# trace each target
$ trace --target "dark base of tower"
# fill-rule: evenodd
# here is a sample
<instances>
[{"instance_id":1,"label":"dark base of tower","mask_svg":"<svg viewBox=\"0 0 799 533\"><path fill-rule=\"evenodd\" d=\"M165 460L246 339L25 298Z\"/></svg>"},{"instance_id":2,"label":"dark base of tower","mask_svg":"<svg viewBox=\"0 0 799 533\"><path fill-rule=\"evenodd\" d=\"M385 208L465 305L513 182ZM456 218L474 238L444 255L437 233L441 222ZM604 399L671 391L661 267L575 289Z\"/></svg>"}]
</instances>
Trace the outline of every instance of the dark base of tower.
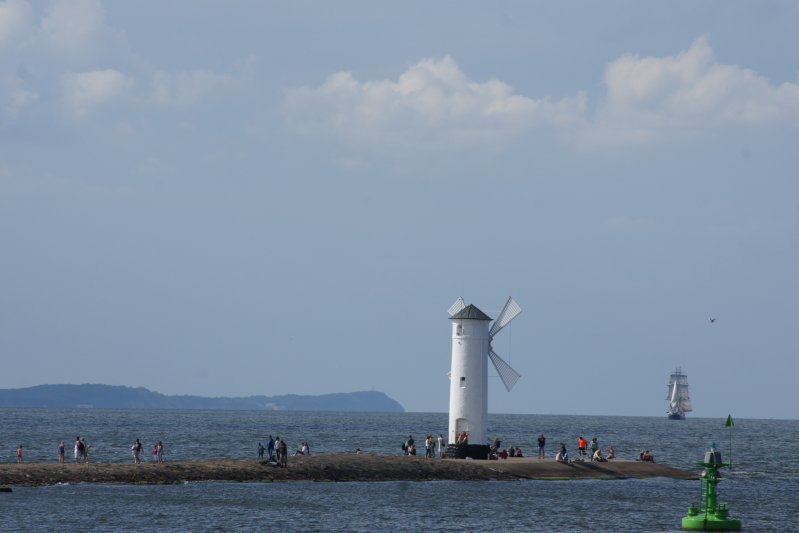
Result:
<instances>
[{"instance_id":1,"label":"dark base of tower","mask_svg":"<svg viewBox=\"0 0 799 533\"><path fill-rule=\"evenodd\" d=\"M446 449L444 454L446 458L468 459L481 460L487 460L490 452L490 447L486 445L454 444L449 444Z\"/></svg>"}]
</instances>

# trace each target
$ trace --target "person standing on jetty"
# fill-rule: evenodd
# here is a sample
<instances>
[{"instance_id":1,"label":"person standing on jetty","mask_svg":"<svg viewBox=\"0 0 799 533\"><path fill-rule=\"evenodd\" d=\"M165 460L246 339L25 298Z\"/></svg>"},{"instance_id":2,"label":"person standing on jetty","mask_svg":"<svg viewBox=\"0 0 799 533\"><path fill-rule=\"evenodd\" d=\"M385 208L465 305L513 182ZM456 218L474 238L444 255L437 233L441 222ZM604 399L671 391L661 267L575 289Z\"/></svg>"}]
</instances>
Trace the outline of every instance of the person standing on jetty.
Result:
<instances>
[{"instance_id":1,"label":"person standing on jetty","mask_svg":"<svg viewBox=\"0 0 799 533\"><path fill-rule=\"evenodd\" d=\"M277 444L278 452L278 463L280 467L285 468L287 467L287 459L288 455L287 450L287 444L283 439L279 439Z\"/></svg>"},{"instance_id":2,"label":"person standing on jetty","mask_svg":"<svg viewBox=\"0 0 799 533\"><path fill-rule=\"evenodd\" d=\"M597 437L592 437L591 443L590 444L591 456L593 460L593 458L599 448L598 444Z\"/></svg>"},{"instance_id":3,"label":"person standing on jetty","mask_svg":"<svg viewBox=\"0 0 799 533\"><path fill-rule=\"evenodd\" d=\"M582 457L587 455L586 453L587 443L586 439L584 439L581 435L578 439L578 455Z\"/></svg>"},{"instance_id":4,"label":"person standing on jetty","mask_svg":"<svg viewBox=\"0 0 799 533\"><path fill-rule=\"evenodd\" d=\"M415 442L412 436L412 435L409 434L407 441L405 443L405 448L406 454L410 456L411 455L415 456L416 455L416 451Z\"/></svg>"},{"instance_id":5,"label":"person standing on jetty","mask_svg":"<svg viewBox=\"0 0 799 533\"><path fill-rule=\"evenodd\" d=\"M93 446L90 444L86 444L86 439L84 438L80 440L83 444L83 462L87 464L89 464L89 449Z\"/></svg>"},{"instance_id":6,"label":"person standing on jetty","mask_svg":"<svg viewBox=\"0 0 799 533\"><path fill-rule=\"evenodd\" d=\"M157 444L156 449L157 463L163 463L164 451L164 447L163 442L159 440Z\"/></svg>"},{"instance_id":7,"label":"person standing on jetty","mask_svg":"<svg viewBox=\"0 0 799 533\"><path fill-rule=\"evenodd\" d=\"M20 444L17 449L17 460L18 464L22 464L23 460L23 449L21 444Z\"/></svg>"},{"instance_id":8,"label":"person standing on jetty","mask_svg":"<svg viewBox=\"0 0 799 533\"><path fill-rule=\"evenodd\" d=\"M265 448L262 443L262 442L258 442L257 448L257 452L258 460L261 461L265 458L264 457Z\"/></svg>"},{"instance_id":9,"label":"person standing on jetty","mask_svg":"<svg viewBox=\"0 0 799 533\"><path fill-rule=\"evenodd\" d=\"M274 458L275 446L275 441L270 434L268 437L269 439L267 443L268 461L268 462L272 462Z\"/></svg>"},{"instance_id":10,"label":"person standing on jetty","mask_svg":"<svg viewBox=\"0 0 799 533\"><path fill-rule=\"evenodd\" d=\"M538 438L538 459L544 459L545 457L545 449L546 439L544 435L545 434L540 434Z\"/></svg>"},{"instance_id":11,"label":"person standing on jetty","mask_svg":"<svg viewBox=\"0 0 799 533\"><path fill-rule=\"evenodd\" d=\"M443 434L440 433L438 437L438 452L439 458L443 459L444 457L444 439Z\"/></svg>"},{"instance_id":12,"label":"person standing on jetty","mask_svg":"<svg viewBox=\"0 0 799 533\"><path fill-rule=\"evenodd\" d=\"M86 443L84 438L81 439L82 451L84 465L89 463L89 450L91 447L91 445Z\"/></svg>"},{"instance_id":13,"label":"person standing on jetty","mask_svg":"<svg viewBox=\"0 0 799 533\"><path fill-rule=\"evenodd\" d=\"M74 445L74 461L77 465L82 458L82 443L80 437L76 435L76 439Z\"/></svg>"},{"instance_id":14,"label":"person standing on jetty","mask_svg":"<svg viewBox=\"0 0 799 533\"><path fill-rule=\"evenodd\" d=\"M64 441L61 441L57 449L58 449L58 453L59 463L63 464L65 461L65 445Z\"/></svg>"},{"instance_id":15,"label":"person standing on jetty","mask_svg":"<svg viewBox=\"0 0 799 533\"><path fill-rule=\"evenodd\" d=\"M411 455L411 448L413 447L415 451L415 449L414 440L411 434L409 434L407 439L403 445L402 449L404 450L406 455ZM415 455L415 452L412 454Z\"/></svg>"},{"instance_id":16,"label":"person standing on jetty","mask_svg":"<svg viewBox=\"0 0 799 533\"><path fill-rule=\"evenodd\" d=\"M134 459L134 464L141 464L141 452L143 447L139 439L136 438L131 448Z\"/></svg>"}]
</instances>

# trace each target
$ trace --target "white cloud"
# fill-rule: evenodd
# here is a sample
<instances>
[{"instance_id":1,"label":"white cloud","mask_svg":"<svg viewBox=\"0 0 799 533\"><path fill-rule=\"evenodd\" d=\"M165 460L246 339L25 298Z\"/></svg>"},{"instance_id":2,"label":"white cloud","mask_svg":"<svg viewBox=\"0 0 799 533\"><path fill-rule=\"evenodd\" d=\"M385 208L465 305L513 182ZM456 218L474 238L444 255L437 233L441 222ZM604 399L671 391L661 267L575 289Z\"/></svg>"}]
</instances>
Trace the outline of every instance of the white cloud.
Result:
<instances>
[{"instance_id":1,"label":"white cloud","mask_svg":"<svg viewBox=\"0 0 799 533\"><path fill-rule=\"evenodd\" d=\"M583 133L583 141L589 144L621 144L650 141L667 136L721 127L762 125L799 120L799 84L786 83L776 86L750 70L737 66L718 63L707 40L701 37L695 41L688 50L675 56L659 57L641 57L634 55L626 55L609 64L605 70L604 81L607 88L607 98L595 115L593 125Z\"/></svg>"},{"instance_id":2,"label":"white cloud","mask_svg":"<svg viewBox=\"0 0 799 533\"><path fill-rule=\"evenodd\" d=\"M62 76L61 85L63 99L69 111L79 117L86 115L96 106L110 102L125 92L133 84L132 80L118 71L111 69L74 73L68 73Z\"/></svg>"},{"instance_id":3,"label":"white cloud","mask_svg":"<svg viewBox=\"0 0 799 533\"><path fill-rule=\"evenodd\" d=\"M25 32L27 27L29 27L32 16L32 10L30 5L25 0L6 0L0 4L0 46L11 41L17 36Z\"/></svg>"},{"instance_id":4,"label":"white cloud","mask_svg":"<svg viewBox=\"0 0 799 533\"><path fill-rule=\"evenodd\" d=\"M399 145L436 148L506 140L535 129L557 138L576 141L578 147L594 149L610 145L625 145L674 139L719 128L765 126L799 121L799 83L774 84L751 70L717 61L706 38L699 38L685 51L673 56L659 57L623 56L607 65L603 76L607 93L591 117L587 113L587 98L583 93L559 99L535 98L515 93L511 86L497 79L480 82L470 80L451 58L425 59L410 67L395 80L383 79L360 81L350 72L334 72L320 86L295 88L287 91L284 108L288 123L298 131L309 134L334 135L357 143L382 145L389 149Z\"/></svg>"},{"instance_id":5,"label":"white cloud","mask_svg":"<svg viewBox=\"0 0 799 533\"><path fill-rule=\"evenodd\" d=\"M158 71L153 75L152 90L152 100L161 106L187 106L195 104L206 96L229 85L233 79L228 75L219 74L206 70L193 70L195 71L173 73Z\"/></svg>"},{"instance_id":6,"label":"white cloud","mask_svg":"<svg viewBox=\"0 0 799 533\"><path fill-rule=\"evenodd\" d=\"M536 125L560 127L581 121L586 107L583 94L553 102L548 99L535 99L516 94L510 85L494 79L482 83L469 80L450 57L441 60L425 59L410 67L395 80L357 81L350 72L338 72L331 75L319 87L304 87L287 90L285 110L288 121L297 130L307 133L338 135L362 142L389 145L403 144L419 147L437 147L468 144L484 141L497 141Z\"/></svg>"},{"instance_id":7,"label":"white cloud","mask_svg":"<svg viewBox=\"0 0 799 533\"><path fill-rule=\"evenodd\" d=\"M41 31L45 38L55 47L60 50L71 52L83 50L105 29L105 12L99 0L54 0L50 5L41 21Z\"/></svg>"}]
</instances>

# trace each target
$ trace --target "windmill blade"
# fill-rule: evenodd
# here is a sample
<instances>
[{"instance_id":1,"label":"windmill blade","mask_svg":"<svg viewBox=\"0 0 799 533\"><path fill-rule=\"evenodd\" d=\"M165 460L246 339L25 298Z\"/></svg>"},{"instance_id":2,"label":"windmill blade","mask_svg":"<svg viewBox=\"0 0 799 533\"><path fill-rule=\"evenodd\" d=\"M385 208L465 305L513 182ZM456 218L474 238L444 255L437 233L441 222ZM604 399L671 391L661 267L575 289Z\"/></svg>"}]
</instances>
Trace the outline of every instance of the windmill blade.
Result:
<instances>
[{"instance_id":1,"label":"windmill blade","mask_svg":"<svg viewBox=\"0 0 799 533\"><path fill-rule=\"evenodd\" d=\"M450 317L454 315L466 307L463 297L459 297L450 307L448 310L448 313Z\"/></svg>"},{"instance_id":2,"label":"windmill blade","mask_svg":"<svg viewBox=\"0 0 799 533\"><path fill-rule=\"evenodd\" d=\"M489 350L489 357L494 365L507 391L509 392L521 376L509 364L496 354L493 350Z\"/></svg>"},{"instance_id":3,"label":"windmill blade","mask_svg":"<svg viewBox=\"0 0 799 533\"><path fill-rule=\"evenodd\" d=\"M490 337L493 337L522 312L521 307L514 301L512 297L509 297L505 305L499 315L494 322L489 332Z\"/></svg>"}]
</instances>

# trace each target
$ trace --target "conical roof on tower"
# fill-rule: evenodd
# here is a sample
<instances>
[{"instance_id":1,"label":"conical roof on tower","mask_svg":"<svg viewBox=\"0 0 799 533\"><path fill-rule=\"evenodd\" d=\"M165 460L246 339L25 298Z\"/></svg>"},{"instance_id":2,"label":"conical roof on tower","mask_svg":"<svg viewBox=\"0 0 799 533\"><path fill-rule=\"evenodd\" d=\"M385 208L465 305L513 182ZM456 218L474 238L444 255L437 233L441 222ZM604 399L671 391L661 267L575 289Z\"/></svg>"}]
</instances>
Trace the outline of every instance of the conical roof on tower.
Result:
<instances>
[{"instance_id":1,"label":"conical roof on tower","mask_svg":"<svg viewBox=\"0 0 799 533\"><path fill-rule=\"evenodd\" d=\"M452 319L463 319L484 320L488 321L493 320L478 308L472 304L470 304L449 318Z\"/></svg>"}]
</instances>

